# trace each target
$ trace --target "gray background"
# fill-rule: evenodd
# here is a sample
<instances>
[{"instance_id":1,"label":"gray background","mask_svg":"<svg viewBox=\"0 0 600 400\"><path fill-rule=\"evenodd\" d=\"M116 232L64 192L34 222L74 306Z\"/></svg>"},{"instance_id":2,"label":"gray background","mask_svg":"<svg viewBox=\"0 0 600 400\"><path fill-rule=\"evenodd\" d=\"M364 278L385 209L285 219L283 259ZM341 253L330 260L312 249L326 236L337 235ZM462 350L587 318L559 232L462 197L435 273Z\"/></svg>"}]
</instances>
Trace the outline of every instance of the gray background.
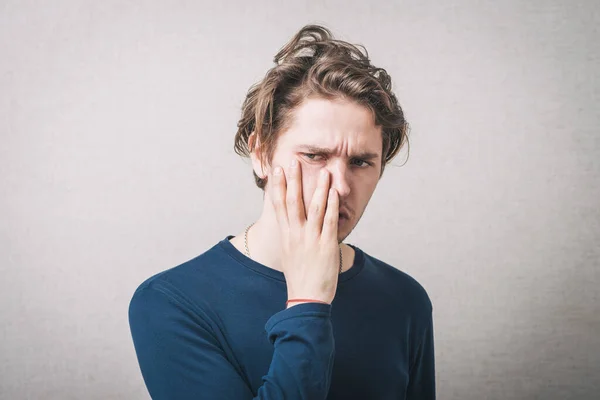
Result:
<instances>
[{"instance_id":1,"label":"gray background","mask_svg":"<svg viewBox=\"0 0 600 400\"><path fill-rule=\"evenodd\" d=\"M324 23L342 39L366 45L375 64L388 70L412 128L410 158L403 152L386 171L359 225L347 241L407 272L424 284L434 304L438 392L440 399L594 399L600 391L599 233L600 165L599 113L600 21L598 2L538 1L362 1L227 2L223 1L0 1L0 238L1 298L0 397L4 399L148 399L137 364L127 322L127 306L134 289L148 276L193 258L229 234L236 234L259 215L263 197L252 181L250 164L233 153L233 139L242 100L249 86L264 75L278 49L305 23Z\"/></svg>"}]
</instances>

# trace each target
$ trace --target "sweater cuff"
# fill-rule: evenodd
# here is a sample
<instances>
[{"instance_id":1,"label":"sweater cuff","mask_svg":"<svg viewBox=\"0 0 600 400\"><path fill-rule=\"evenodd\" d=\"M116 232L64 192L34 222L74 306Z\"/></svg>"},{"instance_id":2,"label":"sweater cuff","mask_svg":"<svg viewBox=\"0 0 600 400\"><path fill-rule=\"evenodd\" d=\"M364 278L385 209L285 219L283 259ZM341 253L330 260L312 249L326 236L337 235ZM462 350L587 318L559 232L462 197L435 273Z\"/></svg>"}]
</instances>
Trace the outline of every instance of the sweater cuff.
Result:
<instances>
[{"instance_id":1,"label":"sweater cuff","mask_svg":"<svg viewBox=\"0 0 600 400\"><path fill-rule=\"evenodd\" d=\"M312 302L295 305L295 306L285 309L271 316L265 325L265 331L270 332L276 324L283 321L291 318L304 317L316 317L329 318L331 315L331 311L332 305Z\"/></svg>"}]
</instances>

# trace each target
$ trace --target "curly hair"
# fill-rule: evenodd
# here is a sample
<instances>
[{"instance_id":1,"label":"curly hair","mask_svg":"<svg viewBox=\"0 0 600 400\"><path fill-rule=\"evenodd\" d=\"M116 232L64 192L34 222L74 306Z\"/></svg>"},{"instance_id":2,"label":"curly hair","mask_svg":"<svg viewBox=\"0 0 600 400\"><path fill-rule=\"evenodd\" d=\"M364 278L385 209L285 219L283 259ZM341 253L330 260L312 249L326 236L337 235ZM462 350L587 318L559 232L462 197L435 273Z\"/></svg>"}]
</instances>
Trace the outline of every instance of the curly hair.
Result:
<instances>
[{"instance_id":1,"label":"curly hair","mask_svg":"<svg viewBox=\"0 0 600 400\"><path fill-rule=\"evenodd\" d=\"M339 98L352 100L364 106L373 113L376 125L381 127L382 137L382 161L380 178L386 166L398 153L408 139L408 124L405 119L403 111L391 89L391 78L384 69L373 66L369 60L367 50L362 46L335 39L327 28L316 25L306 25L274 57L275 66L269 70L263 80L253 85L249 90L242 106L242 114L237 126L234 149L239 156L249 157L256 140L249 144L249 138L253 132L261 145L256 152L262 166L265 161L271 164L279 135L289 127L293 110L309 97L319 97L327 99ZM263 190L266 184L266 178L261 178L253 171L256 185Z\"/></svg>"}]
</instances>

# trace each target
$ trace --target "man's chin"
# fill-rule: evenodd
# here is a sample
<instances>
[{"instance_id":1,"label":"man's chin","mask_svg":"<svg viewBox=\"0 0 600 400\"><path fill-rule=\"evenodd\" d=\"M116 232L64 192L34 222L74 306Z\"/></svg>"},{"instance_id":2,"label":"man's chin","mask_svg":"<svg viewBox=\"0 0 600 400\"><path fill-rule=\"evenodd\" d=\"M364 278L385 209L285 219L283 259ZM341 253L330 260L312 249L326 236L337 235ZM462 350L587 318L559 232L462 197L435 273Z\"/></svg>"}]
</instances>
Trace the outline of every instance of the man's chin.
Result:
<instances>
[{"instance_id":1,"label":"man's chin","mask_svg":"<svg viewBox=\"0 0 600 400\"><path fill-rule=\"evenodd\" d=\"M349 235L352 230L353 227L351 227L349 222L351 222L347 220L343 221L340 220L338 223L338 242L341 244Z\"/></svg>"}]
</instances>

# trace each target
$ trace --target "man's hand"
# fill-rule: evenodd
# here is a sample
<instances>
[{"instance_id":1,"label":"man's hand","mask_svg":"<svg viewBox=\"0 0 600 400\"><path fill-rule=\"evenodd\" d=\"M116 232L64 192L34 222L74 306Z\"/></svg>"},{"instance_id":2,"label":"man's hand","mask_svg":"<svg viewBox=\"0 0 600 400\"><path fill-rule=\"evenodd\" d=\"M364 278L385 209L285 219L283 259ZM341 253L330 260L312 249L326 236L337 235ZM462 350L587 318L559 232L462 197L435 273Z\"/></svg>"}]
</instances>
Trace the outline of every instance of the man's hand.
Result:
<instances>
[{"instance_id":1,"label":"man's hand","mask_svg":"<svg viewBox=\"0 0 600 400\"><path fill-rule=\"evenodd\" d=\"M307 217L302 197L302 185L301 168L298 161L294 159L286 174L281 167L279 175L275 167L268 181L267 189L275 210L281 236L282 250L282 267L287 283L288 299L304 298L322 301L330 304L335 296L338 279L339 254L338 231L339 198L336 190L330 187L329 171L321 169L318 185L312 197Z\"/></svg>"}]
</instances>

